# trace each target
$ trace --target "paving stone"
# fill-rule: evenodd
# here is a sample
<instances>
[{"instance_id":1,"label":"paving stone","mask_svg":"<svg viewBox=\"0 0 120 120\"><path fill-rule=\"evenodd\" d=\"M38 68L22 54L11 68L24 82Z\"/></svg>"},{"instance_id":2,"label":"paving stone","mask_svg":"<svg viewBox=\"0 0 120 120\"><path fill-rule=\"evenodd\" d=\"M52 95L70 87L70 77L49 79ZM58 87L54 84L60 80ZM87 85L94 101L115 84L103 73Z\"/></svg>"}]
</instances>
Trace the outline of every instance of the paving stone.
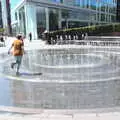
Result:
<instances>
[{"instance_id":1,"label":"paving stone","mask_svg":"<svg viewBox=\"0 0 120 120\"><path fill-rule=\"evenodd\" d=\"M44 74L38 78L44 81L35 83L33 75L28 78L33 80L32 81L28 81L14 80L17 78L10 78L9 82L4 80L0 80L2 86L7 86L2 90L6 91L10 88L12 89L8 96L12 96L12 103L9 99L9 103L4 103L8 106L14 104L13 108L14 107L21 107L30 109L31 108L40 108L59 109L57 108L66 109L64 108L71 109L81 109L81 110L89 108L89 110L96 108L109 108L107 107L113 108L120 105L120 83L119 78L116 78L116 76L119 76L119 71L117 72L119 68L119 51L119 47L94 47L89 46L63 45L58 47L58 45L52 46L45 45L44 43L37 41L30 43L27 41L25 41L25 50L36 50L41 49L39 50L43 51L45 57L47 52L51 55L54 48L54 53L68 54L68 52L73 53L81 52L90 53L95 51L93 50L99 51L103 50L108 52L106 53L100 53L108 60L101 68L97 69L96 70L96 66L93 71L90 68L90 73L94 73L91 78L86 73L86 81L82 80L85 68L81 73L83 74L77 75L71 74L73 69L60 70L64 73L68 72L70 73L63 77L62 74L58 77L59 74L54 75L55 72L58 73L61 71L56 69L53 71L47 68L35 69L27 63L31 57L32 62L40 62L32 57L26 55L26 60L24 66L28 67L34 70L43 70ZM75 120L120 120L120 113L111 113L105 112L107 113L90 114L89 112L85 114L65 115L58 115L46 112L45 114L37 115L19 116L21 115L12 115L8 114L4 115L0 115L0 120L24 120L35 120L39 119L46 120L50 119L53 120L59 119L66 120ZM6 47L0 48L0 53L7 52L9 48L13 38L10 38L11 42L8 42ZM97 70L102 73L106 70L109 74L102 74L102 76L98 74L94 75ZM7 100L7 91L6 96L3 95L4 100L1 102L5 102ZM33 113L33 111L27 110L29 111L21 110L25 113ZM4 54L1 58L6 58L8 55ZM10 71L6 65L3 69ZM114 64L110 64L108 61L113 61ZM43 83L46 79L51 81ZM80 72L81 68L75 71L76 72ZM77 81L77 78L81 78L81 81ZM36 54L36 51L31 52L35 54ZM57 78L59 80L54 82ZM59 82L62 78L63 81ZM78 51L79 48L82 51ZM22 79L28 79L23 77ZM46 74L49 73L51 72L51 74ZM8 75L6 72L6 76ZM101 78L99 79L96 78Z\"/></svg>"}]
</instances>

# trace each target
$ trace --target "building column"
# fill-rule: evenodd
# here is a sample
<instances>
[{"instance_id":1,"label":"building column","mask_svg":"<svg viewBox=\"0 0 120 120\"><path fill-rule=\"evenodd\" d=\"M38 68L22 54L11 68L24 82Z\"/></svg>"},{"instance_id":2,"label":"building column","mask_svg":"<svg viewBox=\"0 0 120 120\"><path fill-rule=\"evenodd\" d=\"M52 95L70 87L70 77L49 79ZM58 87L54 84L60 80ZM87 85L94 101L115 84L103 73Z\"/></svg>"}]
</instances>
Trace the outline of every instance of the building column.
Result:
<instances>
[{"instance_id":1,"label":"building column","mask_svg":"<svg viewBox=\"0 0 120 120\"><path fill-rule=\"evenodd\" d=\"M18 10L16 11L17 15L17 23L18 25L17 34L21 33L20 32L20 20L19 15L19 11Z\"/></svg>"},{"instance_id":2,"label":"building column","mask_svg":"<svg viewBox=\"0 0 120 120\"><path fill-rule=\"evenodd\" d=\"M88 0L88 4L89 8L88 6L89 10L91 7L91 0Z\"/></svg>"},{"instance_id":3,"label":"building column","mask_svg":"<svg viewBox=\"0 0 120 120\"><path fill-rule=\"evenodd\" d=\"M25 5L25 9L26 23L26 37L29 38L29 34L31 31L32 35L32 36L33 41L34 39L38 39L37 30L37 25L36 12L36 7L34 5L30 5L26 3Z\"/></svg>"},{"instance_id":4,"label":"building column","mask_svg":"<svg viewBox=\"0 0 120 120\"><path fill-rule=\"evenodd\" d=\"M58 12L59 16L59 19L58 24L60 30L62 27L62 13L60 8L59 10L59 14Z\"/></svg>"},{"instance_id":5,"label":"building column","mask_svg":"<svg viewBox=\"0 0 120 120\"><path fill-rule=\"evenodd\" d=\"M99 26L101 23L101 8L100 8L98 13L99 15L99 20L98 18L99 22ZM100 6L102 5L100 4L99 2Z\"/></svg>"},{"instance_id":6,"label":"building column","mask_svg":"<svg viewBox=\"0 0 120 120\"><path fill-rule=\"evenodd\" d=\"M96 20L94 21L98 22L98 15L99 9L98 11L99 5L98 0L96 3L96 14L95 12L96 16Z\"/></svg>"},{"instance_id":7,"label":"building column","mask_svg":"<svg viewBox=\"0 0 120 120\"><path fill-rule=\"evenodd\" d=\"M24 33L24 29L23 20L23 13L22 12L24 11L19 11L20 17L21 15L20 24L20 33L24 34L22 33Z\"/></svg>"},{"instance_id":8,"label":"building column","mask_svg":"<svg viewBox=\"0 0 120 120\"><path fill-rule=\"evenodd\" d=\"M49 8L45 8L46 21L46 30L49 31Z\"/></svg>"}]
</instances>

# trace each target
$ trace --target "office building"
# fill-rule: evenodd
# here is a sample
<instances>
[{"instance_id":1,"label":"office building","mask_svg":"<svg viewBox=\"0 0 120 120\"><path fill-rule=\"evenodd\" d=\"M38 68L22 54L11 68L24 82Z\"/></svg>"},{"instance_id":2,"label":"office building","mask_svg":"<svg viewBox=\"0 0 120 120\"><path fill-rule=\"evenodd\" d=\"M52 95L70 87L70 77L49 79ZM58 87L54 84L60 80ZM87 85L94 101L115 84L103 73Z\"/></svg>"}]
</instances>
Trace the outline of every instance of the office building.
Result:
<instances>
[{"instance_id":1,"label":"office building","mask_svg":"<svg viewBox=\"0 0 120 120\"><path fill-rule=\"evenodd\" d=\"M50 31L52 31L65 28L69 28L85 26L92 25L104 24L113 23L117 22L116 16L117 6L117 0L22 0L17 6L14 10L15 22L13 22L17 29L17 32L20 32L27 36L31 32L33 36L33 39L37 39L37 38L41 37L41 33L45 31L45 30Z\"/></svg>"}]
</instances>

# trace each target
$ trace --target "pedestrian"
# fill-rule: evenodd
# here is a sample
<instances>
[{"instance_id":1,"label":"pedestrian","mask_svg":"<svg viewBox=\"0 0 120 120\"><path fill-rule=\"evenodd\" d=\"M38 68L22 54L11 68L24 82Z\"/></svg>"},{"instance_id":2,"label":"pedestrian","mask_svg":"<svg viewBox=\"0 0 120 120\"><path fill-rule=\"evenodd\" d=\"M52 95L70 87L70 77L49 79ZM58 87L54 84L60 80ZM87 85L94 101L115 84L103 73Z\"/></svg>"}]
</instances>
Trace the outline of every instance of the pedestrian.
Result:
<instances>
[{"instance_id":1,"label":"pedestrian","mask_svg":"<svg viewBox=\"0 0 120 120\"><path fill-rule=\"evenodd\" d=\"M32 40L32 33L30 31L29 36L30 43Z\"/></svg>"},{"instance_id":2,"label":"pedestrian","mask_svg":"<svg viewBox=\"0 0 120 120\"><path fill-rule=\"evenodd\" d=\"M23 40L21 35L18 35L16 40L14 40L14 41L10 48L8 52L9 55L11 50L13 47L13 52L12 53L15 58L16 61L12 63L11 64L11 68L13 69L16 64L17 66L17 67L16 75L19 75L19 71L22 59L24 52L24 44L22 40Z\"/></svg>"},{"instance_id":3,"label":"pedestrian","mask_svg":"<svg viewBox=\"0 0 120 120\"><path fill-rule=\"evenodd\" d=\"M83 33L82 35L82 39L83 41L85 37Z\"/></svg>"},{"instance_id":4,"label":"pedestrian","mask_svg":"<svg viewBox=\"0 0 120 120\"><path fill-rule=\"evenodd\" d=\"M89 39L88 38L88 33L86 31L85 36L85 40Z\"/></svg>"},{"instance_id":5,"label":"pedestrian","mask_svg":"<svg viewBox=\"0 0 120 120\"><path fill-rule=\"evenodd\" d=\"M3 44L4 42L4 48L5 46L5 41L3 35L0 37L0 40Z\"/></svg>"}]
</instances>

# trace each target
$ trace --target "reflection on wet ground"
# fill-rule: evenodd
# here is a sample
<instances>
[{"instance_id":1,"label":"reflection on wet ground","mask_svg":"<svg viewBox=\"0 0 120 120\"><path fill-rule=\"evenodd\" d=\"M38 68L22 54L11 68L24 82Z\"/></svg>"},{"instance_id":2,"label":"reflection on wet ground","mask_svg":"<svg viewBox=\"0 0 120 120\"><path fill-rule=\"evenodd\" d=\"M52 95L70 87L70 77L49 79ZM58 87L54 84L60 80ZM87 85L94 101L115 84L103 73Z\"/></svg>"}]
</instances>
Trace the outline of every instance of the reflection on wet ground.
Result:
<instances>
[{"instance_id":1,"label":"reflection on wet ground","mask_svg":"<svg viewBox=\"0 0 120 120\"><path fill-rule=\"evenodd\" d=\"M119 94L120 86L120 60L119 49L113 48L115 49L105 48L97 48L85 49L81 48L81 49L57 50L48 50L30 51L24 56L23 61L20 72L20 76L16 76L14 72L15 70L10 69L10 64L13 58L4 54L0 55L0 65L1 63L0 72L0 83L1 81L0 88L0 105L20 107L35 108L58 109L77 109L94 108L113 107L120 106L120 92Z\"/></svg>"}]
</instances>

